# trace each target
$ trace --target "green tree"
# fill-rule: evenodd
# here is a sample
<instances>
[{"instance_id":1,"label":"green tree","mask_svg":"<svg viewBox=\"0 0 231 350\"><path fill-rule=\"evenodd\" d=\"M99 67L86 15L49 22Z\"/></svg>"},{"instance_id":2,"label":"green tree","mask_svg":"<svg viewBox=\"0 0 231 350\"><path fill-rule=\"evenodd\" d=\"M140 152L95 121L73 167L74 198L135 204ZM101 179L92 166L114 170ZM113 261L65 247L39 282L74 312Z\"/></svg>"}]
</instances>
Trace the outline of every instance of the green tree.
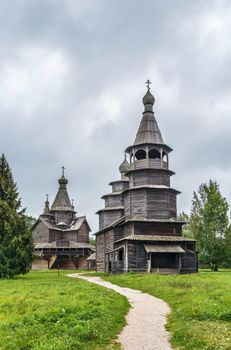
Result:
<instances>
[{"instance_id":1,"label":"green tree","mask_svg":"<svg viewBox=\"0 0 231 350\"><path fill-rule=\"evenodd\" d=\"M225 253L224 266L227 267L231 267L231 224L230 224L225 233Z\"/></svg>"},{"instance_id":2,"label":"green tree","mask_svg":"<svg viewBox=\"0 0 231 350\"><path fill-rule=\"evenodd\" d=\"M182 233L183 237L192 238L193 238L193 235L191 231L190 224L190 219L191 221L190 215L186 214L188 213L182 212L180 214L179 212L177 219L181 221L184 221L185 223L182 228Z\"/></svg>"},{"instance_id":3,"label":"green tree","mask_svg":"<svg viewBox=\"0 0 231 350\"><path fill-rule=\"evenodd\" d=\"M223 264L225 253L225 234L229 226L228 211L229 207L225 198L221 195L218 184L214 181L210 180L208 184L202 184L199 188L198 193L194 192L193 196L191 213L190 230L195 238L197 239L197 244L199 255L199 262L209 264L212 270L217 271L219 265Z\"/></svg>"},{"instance_id":4,"label":"green tree","mask_svg":"<svg viewBox=\"0 0 231 350\"><path fill-rule=\"evenodd\" d=\"M21 209L21 200L18 193L16 184L14 181L12 173L8 163L4 155L2 155L0 159L0 277L12 277L19 274L24 274L28 272L31 266L33 253L33 244L31 231L28 227L27 218L25 214L25 209Z\"/></svg>"},{"instance_id":5,"label":"green tree","mask_svg":"<svg viewBox=\"0 0 231 350\"><path fill-rule=\"evenodd\" d=\"M96 246L96 241L95 237L91 236L90 236L89 240L89 244L90 244L94 246Z\"/></svg>"},{"instance_id":6,"label":"green tree","mask_svg":"<svg viewBox=\"0 0 231 350\"><path fill-rule=\"evenodd\" d=\"M26 222L27 224L27 226L30 230L32 228L36 221L36 219L35 218L31 216L25 215Z\"/></svg>"}]
</instances>

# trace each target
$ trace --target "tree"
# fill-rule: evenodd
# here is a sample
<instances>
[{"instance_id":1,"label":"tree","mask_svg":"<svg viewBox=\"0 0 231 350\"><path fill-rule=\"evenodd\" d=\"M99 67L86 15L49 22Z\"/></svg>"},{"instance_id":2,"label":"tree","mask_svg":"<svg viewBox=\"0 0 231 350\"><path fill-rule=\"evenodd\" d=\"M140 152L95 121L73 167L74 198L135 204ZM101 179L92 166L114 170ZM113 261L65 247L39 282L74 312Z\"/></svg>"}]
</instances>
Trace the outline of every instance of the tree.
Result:
<instances>
[{"instance_id":1,"label":"tree","mask_svg":"<svg viewBox=\"0 0 231 350\"><path fill-rule=\"evenodd\" d=\"M231 224L230 224L225 233L225 253L224 266L227 267L231 267Z\"/></svg>"},{"instance_id":2,"label":"tree","mask_svg":"<svg viewBox=\"0 0 231 350\"><path fill-rule=\"evenodd\" d=\"M184 221L185 223L182 228L182 233L183 237L192 238L193 238L193 235L190 228L190 219L191 221L190 215L189 215L183 211L184 212L179 213L177 219L181 221Z\"/></svg>"},{"instance_id":3,"label":"tree","mask_svg":"<svg viewBox=\"0 0 231 350\"><path fill-rule=\"evenodd\" d=\"M198 193L194 192L193 197L191 213L190 230L195 238L197 239L197 244L199 255L199 262L208 264L213 271L217 271L219 266L224 262L225 250L225 235L229 226L228 211L229 207L227 201L220 193L218 184L214 181L210 180L208 184L202 184L199 188Z\"/></svg>"},{"instance_id":4,"label":"tree","mask_svg":"<svg viewBox=\"0 0 231 350\"><path fill-rule=\"evenodd\" d=\"M35 223L36 222L36 218L35 218L31 216L25 215L25 217L26 223L28 228L31 229Z\"/></svg>"},{"instance_id":5,"label":"tree","mask_svg":"<svg viewBox=\"0 0 231 350\"><path fill-rule=\"evenodd\" d=\"M33 251L33 246L32 235L28 225L27 218L25 214L25 209L21 209L21 200L18 193L16 184L14 181L12 173L4 154L0 157L0 277L12 277L16 275L26 273L30 270L32 261Z\"/></svg>"},{"instance_id":6,"label":"tree","mask_svg":"<svg viewBox=\"0 0 231 350\"><path fill-rule=\"evenodd\" d=\"M92 235L89 239L89 244L94 245L92 246L96 246L96 241L95 237L92 237Z\"/></svg>"}]
</instances>

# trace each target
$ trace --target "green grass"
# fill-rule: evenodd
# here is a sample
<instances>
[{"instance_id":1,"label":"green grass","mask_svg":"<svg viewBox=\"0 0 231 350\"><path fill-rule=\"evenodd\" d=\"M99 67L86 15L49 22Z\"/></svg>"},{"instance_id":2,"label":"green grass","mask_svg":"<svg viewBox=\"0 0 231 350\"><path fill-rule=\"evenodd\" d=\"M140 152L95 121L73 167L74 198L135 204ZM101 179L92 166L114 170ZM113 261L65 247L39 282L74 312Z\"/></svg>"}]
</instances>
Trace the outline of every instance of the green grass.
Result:
<instances>
[{"instance_id":1,"label":"green grass","mask_svg":"<svg viewBox=\"0 0 231 350\"><path fill-rule=\"evenodd\" d=\"M122 296L114 292L90 283L77 279L73 279L66 277L62 271L59 278L56 271L50 271L48 272L32 272L27 275L12 279L8 279L0 280L0 349L9 350L80 350L118 348L114 341L117 333L121 330L125 323L124 317L128 310L129 305L126 299Z\"/></svg>"},{"instance_id":2,"label":"green grass","mask_svg":"<svg viewBox=\"0 0 231 350\"><path fill-rule=\"evenodd\" d=\"M191 275L150 275L138 274L116 275L103 278L121 286L137 289L163 299L169 304L172 310L168 318L167 328L171 334L171 343L175 349L194 350L224 350L231 350L231 271L226 270L218 273L206 271Z\"/></svg>"}]
</instances>

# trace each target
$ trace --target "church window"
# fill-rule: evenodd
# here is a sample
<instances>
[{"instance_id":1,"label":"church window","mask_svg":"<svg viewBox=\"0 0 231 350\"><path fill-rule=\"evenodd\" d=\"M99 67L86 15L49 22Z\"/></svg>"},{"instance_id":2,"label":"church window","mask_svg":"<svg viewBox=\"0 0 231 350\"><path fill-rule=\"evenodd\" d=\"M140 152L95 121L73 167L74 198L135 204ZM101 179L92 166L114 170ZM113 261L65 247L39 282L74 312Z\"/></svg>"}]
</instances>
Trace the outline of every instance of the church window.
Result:
<instances>
[{"instance_id":1,"label":"church window","mask_svg":"<svg viewBox=\"0 0 231 350\"><path fill-rule=\"evenodd\" d=\"M135 154L135 158L138 160L145 159L146 157L146 152L145 151L141 149L142 150L138 150Z\"/></svg>"}]
</instances>

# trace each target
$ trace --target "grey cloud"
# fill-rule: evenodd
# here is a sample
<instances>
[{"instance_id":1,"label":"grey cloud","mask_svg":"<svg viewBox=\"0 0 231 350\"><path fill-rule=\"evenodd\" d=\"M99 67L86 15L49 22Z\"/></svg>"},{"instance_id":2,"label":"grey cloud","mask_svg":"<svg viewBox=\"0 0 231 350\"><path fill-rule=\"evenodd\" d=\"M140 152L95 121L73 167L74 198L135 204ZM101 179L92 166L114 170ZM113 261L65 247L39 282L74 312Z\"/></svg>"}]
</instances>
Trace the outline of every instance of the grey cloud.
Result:
<instances>
[{"instance_id":1,"label":"grey cloud","mask_svg":"<svg viewBox=\"0 0 231 350\"><path fill-rule=\"evenodd\" d=\"M172 169L176 171L173 181L175 187L183 191L179 198L179 210L189 210L192 193L203 182L215 177L220 183L225 195L231 200L230 181L229 150L231 145L230 136L230 67L229 30L226 22L231 10L229 1L148 1L59 1L50 0L36 1L1 1L0 22L0 36L2 44L0 50L0 70L3 81L0 87L0 150L6 154L15 175L24 204L31 215L38 216L42 209L46 193L50 193L51 202L57 189L61 166L66 165L70 197L74 198L78 213L87 214L95 232L97 228L97 218L93 213L104 204L100 197L109 190L108 182L119 177L118 167L123 158L123 150L134 141L143 110L142 97L145 92L144 82L148 77L153 81L152 90L156 96L155 113L165 142L175 149L170 158Z\"/></svg>"}]
</instances>

